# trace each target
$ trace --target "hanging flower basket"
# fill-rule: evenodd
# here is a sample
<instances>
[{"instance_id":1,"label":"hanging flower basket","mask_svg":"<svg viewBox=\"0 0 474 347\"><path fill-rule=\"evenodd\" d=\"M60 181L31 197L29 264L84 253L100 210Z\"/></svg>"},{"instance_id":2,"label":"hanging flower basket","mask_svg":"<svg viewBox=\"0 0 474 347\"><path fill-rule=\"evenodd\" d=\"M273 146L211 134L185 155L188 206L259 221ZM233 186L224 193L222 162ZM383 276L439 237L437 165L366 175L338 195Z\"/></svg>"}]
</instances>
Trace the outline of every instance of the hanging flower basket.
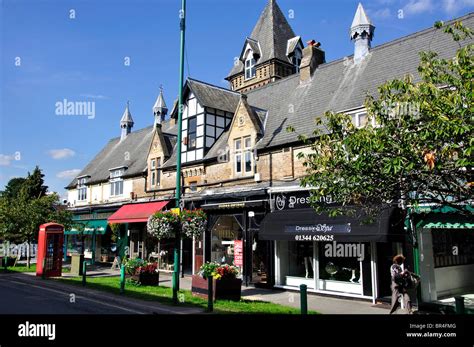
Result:
<instances>
[{"instance_id":1,"label":"hanging flower basket","mask_svg":"<svg viewBox=\"0 0 474 347\"><path fill-rule=\"evenodd\" d=\"M176 235L176 231L180 221L179 216L171 212L165 211L159 211L149 217L147 224L147 229L148 233L159 240L164 239L174 238Z\"/></svg>"},{"instance_id":2,"label":"hanging flower basket","mask_svg":"<svg viewBox=\"0 0 474 347\"><path fill-rule=\"evenodd\" d=\"M181 221L182 231L185 236L189 238L199 238L204 232L206 228L207 224L207 217L204 211L198 209L193 211L187 210L183 210L181 214Z\"/></svg>"}]
</instances>

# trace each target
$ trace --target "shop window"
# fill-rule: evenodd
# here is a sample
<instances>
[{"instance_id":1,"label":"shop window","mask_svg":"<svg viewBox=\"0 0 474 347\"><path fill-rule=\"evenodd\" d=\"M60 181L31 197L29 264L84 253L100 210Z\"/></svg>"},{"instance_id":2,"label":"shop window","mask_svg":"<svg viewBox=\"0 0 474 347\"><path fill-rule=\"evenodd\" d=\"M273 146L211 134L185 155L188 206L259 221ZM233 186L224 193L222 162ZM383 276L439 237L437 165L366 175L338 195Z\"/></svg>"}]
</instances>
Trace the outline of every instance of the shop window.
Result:
<instances>
[{"instance_id":1,"label":"shop window","mask_svg":"<svg viewBox=\"0 0 474 347\"><path fill-rule=\"evenodd\" d=\"M474 264L474 234L472 230L464 229L431 229L432 236L433 248L434 264L435 268L439 268L453 266L467 265Z\"/></svg>"},{"instance_id":2,"label":"shop window","mask_svg":"<svg viewBox=\"0 0 474 347\"><path fill-rule=\"evenodd\" d=\"M364 256L371 244L366 243L344 243L340 242L336 245L341 249L334 249L334 245L330 244L331 249L326 247L327 243L319 243L319 278L323 280L329 280L356 283L362 283L360 270L361 268L361 262L359 258L358 251L360 250L364 251Z\"/></svg>"},{"instance_id":3,"label":"shop window","mask_svg":"<svg viewBox=\"0 0 474 347\"><path fill-rule=\"evenodd\" d=\"M212 229L211 238L211 260L219 263L234 264L234 240L242 240L243 234L239 224L233 215L227 215L225 216L220 216Z\"/></svg>"}]
</instances>

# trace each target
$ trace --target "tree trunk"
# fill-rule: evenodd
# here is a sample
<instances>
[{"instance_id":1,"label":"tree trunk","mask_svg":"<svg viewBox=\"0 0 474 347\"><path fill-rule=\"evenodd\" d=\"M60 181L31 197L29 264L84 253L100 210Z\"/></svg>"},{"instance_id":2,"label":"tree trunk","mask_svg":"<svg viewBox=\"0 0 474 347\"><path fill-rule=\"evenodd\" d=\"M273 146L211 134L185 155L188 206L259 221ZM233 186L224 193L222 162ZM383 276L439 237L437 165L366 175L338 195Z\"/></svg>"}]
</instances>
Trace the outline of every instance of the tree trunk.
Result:
<instances>
[{"instance_id":1,"label":"tree trunk","mask_svg":"<svg viewBox=\"0 0 474 347\"><path fill-rule=\"evenodd\" d=\"M30 238L28 238L27 241L27 268L30 269L30 253L29 248L30 242Z\"/></svg>"}]
</instances>

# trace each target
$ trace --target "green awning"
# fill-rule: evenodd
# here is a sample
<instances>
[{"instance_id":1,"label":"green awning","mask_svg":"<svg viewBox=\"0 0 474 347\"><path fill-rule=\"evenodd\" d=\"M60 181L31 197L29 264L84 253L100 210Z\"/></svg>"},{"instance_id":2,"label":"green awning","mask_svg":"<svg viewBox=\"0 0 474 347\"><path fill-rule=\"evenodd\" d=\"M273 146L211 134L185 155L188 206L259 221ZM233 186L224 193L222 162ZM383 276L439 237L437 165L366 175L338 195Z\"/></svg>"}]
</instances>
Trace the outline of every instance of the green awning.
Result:
<instances>
[{"instance_id":1,"label":"green awning","mask_svg":"<svg viewBox=\"0 0 474 347\"><path fill-rule=\"evenodd\" d=\"M94 234L99 235L104 235L106 232L108 223L107 220L86 220L82 221L75 221L75 223L84 225L84 228L82 234L86 235L90 235ZM66 230L65 233L67 235L72 235L81 234L81 231L77 228L71 228L70 230Z\"/></svg>"},{"instance_id":2,"label":"green awning","mask_svg":"<svg viewBox=\"0 0 474 347\"><path fill-rule=\"evenodd\" d=\"M437 221L439 222L430 222L423 226L423 228L444 229L474 229L474 223L464 222L443 222Z\"/></svg>"}]
</instances>

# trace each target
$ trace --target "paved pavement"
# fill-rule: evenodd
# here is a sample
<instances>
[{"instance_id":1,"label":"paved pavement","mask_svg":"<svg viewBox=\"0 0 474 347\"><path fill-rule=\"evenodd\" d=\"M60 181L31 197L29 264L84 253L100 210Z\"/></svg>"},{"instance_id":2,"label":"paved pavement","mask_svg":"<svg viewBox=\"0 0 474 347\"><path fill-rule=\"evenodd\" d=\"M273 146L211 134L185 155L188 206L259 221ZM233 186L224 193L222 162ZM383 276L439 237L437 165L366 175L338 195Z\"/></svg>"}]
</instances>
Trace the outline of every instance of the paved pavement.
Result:
<instances>
[{"instance_id":1,"label":"paved pavement","mask_svg":"<svg viewBox=\"0 0 474 347\"><path fill-rule=\"evenodd\" d=\"M175 307L147 301L101 292L95 290L56 282L49 280L43 280L31 274L17 273L19 274L0 274L0 314L192 314L203 313L202 309L183 307Z\"/></svg>"}]
</instances>

